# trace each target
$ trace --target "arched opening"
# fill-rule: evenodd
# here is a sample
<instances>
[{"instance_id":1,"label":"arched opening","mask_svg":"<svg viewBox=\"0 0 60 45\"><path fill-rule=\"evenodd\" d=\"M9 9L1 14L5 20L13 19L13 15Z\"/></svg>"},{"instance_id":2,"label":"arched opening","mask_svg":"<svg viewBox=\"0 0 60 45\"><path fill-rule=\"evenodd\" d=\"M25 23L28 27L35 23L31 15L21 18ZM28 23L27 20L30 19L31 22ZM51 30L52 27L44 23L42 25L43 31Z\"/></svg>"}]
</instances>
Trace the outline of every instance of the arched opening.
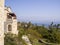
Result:
<instances>
[{"instance_id":1,"label":"arched opening","mask_svg":"<svg viewBox=\"0 0 60 45\"><path fill-rule=\"evenodd\" d=\"M8 31L11 31L12 30L12 26L10 25L8 25Z\"/></svg>"}]
</instances>

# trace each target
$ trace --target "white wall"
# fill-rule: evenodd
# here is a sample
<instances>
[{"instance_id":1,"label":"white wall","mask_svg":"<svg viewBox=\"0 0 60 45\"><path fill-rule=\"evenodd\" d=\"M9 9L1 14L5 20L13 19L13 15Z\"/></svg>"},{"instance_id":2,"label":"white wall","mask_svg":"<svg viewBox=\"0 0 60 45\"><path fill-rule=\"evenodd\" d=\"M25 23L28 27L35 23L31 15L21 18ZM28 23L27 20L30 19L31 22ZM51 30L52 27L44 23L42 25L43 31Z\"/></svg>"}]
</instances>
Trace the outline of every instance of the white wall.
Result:
<instances>
[{"instance_id":1,"label":"white wall","mask_svg":"<svg viewBox=\"0 0 60 45\"><path fill-rule=\"evenodd\" d=\"M18 20L14 19L12 25L12 33L17 35L18 34L17 25L17 21Z\"/></svg>"},{"instance_id":2,"label":"white wall","mask_svg":"<svg viewBox=\"0 0 60 45\"><path fill-rule=\"evenodd\" d=\"M4 45L4 0L0 0L0 45Z\"/></svg>"}]
</instances>

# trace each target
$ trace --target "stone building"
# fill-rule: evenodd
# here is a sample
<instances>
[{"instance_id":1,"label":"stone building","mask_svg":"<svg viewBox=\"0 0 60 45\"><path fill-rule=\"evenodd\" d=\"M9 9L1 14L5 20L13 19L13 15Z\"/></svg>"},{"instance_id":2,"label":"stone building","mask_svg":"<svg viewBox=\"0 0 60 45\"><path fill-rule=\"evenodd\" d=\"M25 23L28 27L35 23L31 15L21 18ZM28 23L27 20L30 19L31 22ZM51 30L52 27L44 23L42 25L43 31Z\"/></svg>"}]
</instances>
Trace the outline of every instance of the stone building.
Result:
<instances>
[{"instance_id":1,"label":"stone building","mask_svg":"<svg viewBox=\"0 0 60 45\"><path fill-rule=\"evenodd\" d=\"M17 27L17 18L14 12L13 14L10 7L5 7L4 11L5 13L5 17L4 28L4 32L7 33L18 34Z\"/></svg>"},{"instance_id":2,"label":"stone building","mask_svg":"<svg viewBox=\"0 0 60 45\"><path fill-rule=\"evenodd\" d=\"M6 8L4 4L5 0L0 0L0 45L4 45L4 33L7 33L18 34L17 27L17 19L15 14L13 12L12 14L11 8L7 7Z\"/></svg>"}]
</instances>

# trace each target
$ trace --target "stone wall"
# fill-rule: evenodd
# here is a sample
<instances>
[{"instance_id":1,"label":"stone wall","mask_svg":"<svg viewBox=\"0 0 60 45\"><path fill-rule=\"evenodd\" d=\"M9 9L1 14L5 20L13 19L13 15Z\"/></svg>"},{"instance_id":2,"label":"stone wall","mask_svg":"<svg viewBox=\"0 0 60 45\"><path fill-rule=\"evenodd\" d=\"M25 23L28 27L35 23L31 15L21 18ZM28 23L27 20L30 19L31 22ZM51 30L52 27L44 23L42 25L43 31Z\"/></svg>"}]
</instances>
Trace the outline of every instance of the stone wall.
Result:
<instances>
[{"instance_id":1,"label":"stone wall","mask_svg":"<svg viewBox=\"0 0 60 45\"><path fill-rule=\"evenodd\" d=\"M17 20L15 19L13 19L12 28L12 33L17 35L18 34L17 25Z\"/></svg>"},{"instance_id":2,"label":"stone wall","mask_svg":"<svg viewBox=\"0 0 60 45\"><path fill-rule=\"evenodd\" d=\"M0 45L4 45L4 0L0 0Z\"/></svg>"},{"instance_id":3,"label":"stone wall","mask_svg":"<svg viewBox=\"0 0 60 45\"><path fill-rule=\"evenodd\" d=\"M5 33L10 33L18 35L16 34L18 34L17 25L17 20L15 16L12 11L11 12L11 8L9 7L5 7L5 11L4 9L5 15L5 20L4 25ZM9 25L11 25L12 28L11 31L9 31L8 26ZM12 17L8 19L7 15L10 16ZM14 15L14 16L9 15L11 14Z\"/></svg>"}]
</instances>

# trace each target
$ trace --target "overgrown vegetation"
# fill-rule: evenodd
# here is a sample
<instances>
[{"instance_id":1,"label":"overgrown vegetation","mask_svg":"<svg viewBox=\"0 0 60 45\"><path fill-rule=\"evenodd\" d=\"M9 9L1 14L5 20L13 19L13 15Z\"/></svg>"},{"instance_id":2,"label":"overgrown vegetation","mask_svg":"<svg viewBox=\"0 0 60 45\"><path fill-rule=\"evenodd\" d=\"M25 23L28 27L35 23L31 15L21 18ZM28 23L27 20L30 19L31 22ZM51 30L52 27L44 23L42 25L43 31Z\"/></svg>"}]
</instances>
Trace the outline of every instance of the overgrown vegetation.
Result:
<instances>
[{"instance_id":1,"label":"overgrown vegetation","mask_svg":"<svg viewBox=\"0 0 60 45\"><path fill-rule=\"evenodd\" d=\"M50 45L56 45L60 43L60 35L59 37L60 33L60 24L54 24L53 21L50 25L49 24L47 29L44 25L40 26L32 24L31 22L27 23L21 22L23 23L18 22L18 29L19 31L18 36L14 36L11 34L5 34L5 45L27 45L24 41L23 39L22 41L22 36L25 35L27 35L29 38L32 44L33 45L48 45L44 43L46 42L49 43L53 43ZM44 41L41 41L42 40Z\"/></svg>"}]
</instances>

